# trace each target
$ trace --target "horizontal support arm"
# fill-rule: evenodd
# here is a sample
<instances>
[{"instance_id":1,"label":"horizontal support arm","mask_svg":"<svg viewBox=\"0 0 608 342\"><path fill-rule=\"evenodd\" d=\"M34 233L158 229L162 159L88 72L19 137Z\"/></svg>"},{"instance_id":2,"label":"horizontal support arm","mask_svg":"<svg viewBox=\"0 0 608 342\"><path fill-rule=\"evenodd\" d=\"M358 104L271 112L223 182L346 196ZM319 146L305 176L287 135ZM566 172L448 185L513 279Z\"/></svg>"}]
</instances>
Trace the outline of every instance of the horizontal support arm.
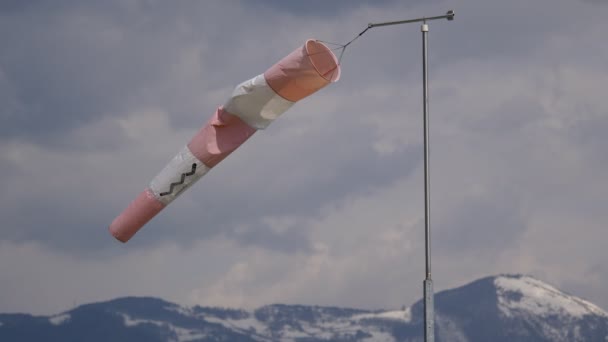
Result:
<instances>
[{"instance_id":1,"label":"horizontal support arm","mask_svg":"<svg viewBox=\"0 0 608 342\"><path fill-rule=\"evenodd\" d=\"M442 19L453 20L455 15L453 10L449 10L445 15L439 16L429 17L425 17L414 19L398 21L385 22L379 23L369 23L367 28L395 25L410 23L419 22L425 22L431 20Z\"/></svg>"}]
</instances>

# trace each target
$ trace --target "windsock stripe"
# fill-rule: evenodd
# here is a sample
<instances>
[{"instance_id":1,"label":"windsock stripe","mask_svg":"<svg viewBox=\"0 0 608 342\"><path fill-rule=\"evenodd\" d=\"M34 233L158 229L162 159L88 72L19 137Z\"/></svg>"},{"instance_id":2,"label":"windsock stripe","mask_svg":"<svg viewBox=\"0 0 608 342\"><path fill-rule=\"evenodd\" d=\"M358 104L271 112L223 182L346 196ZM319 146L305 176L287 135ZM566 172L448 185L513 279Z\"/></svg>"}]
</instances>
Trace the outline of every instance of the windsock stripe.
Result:
<instances>
[{"instance_id":1,"label":"windsock stripe","mask_svg":"<svg viewBox=\"0 0 608 342\"><path fill-rule=\"evenodd\" d=\"M230 98L223 107L225 111L237 116L251 127L257 129L264 129L271 123L292 106L295 103L286 99L276 93L268 84L263 74L253 78L238 85L233 92Z\"/></svg>"},{"instance_id":2,"label":"windsock stripe","mask_svg":"<svg viewBox=\"0 0 608 342\"><path fill-rule=\"evenodd\" d=\"M152 190L147 189L142 192L139 195L109 226L110 233L118 240L122 242L126 242L144 225L161 211L166 206L162 202L158 201Z\"/></svg>"},{"instance_id":3,"label":"windsock stripe","mask_svg":"<svg viewBox=\"0 0 608 342\"><path fill-rule=\"evenodd\" d=\"M257 130L252 127L235 115L230 114L221 107L219 107L211 118L192 139L188 144L188 148L195 157L202 162L209 168L214 167L254 134Z\"/></svg>"},{"instance_id":4,"label":"windsock stripe","mask_svg":"<svg viewBox=\"0 0 608 342\"><path fill-rule=\"evenodd\" d=\"M195 157L186 145L177 154L151 182L149 187L156 199L165 205L170 203L210 170L202 161Z\"/></svg>"}]
</instances>

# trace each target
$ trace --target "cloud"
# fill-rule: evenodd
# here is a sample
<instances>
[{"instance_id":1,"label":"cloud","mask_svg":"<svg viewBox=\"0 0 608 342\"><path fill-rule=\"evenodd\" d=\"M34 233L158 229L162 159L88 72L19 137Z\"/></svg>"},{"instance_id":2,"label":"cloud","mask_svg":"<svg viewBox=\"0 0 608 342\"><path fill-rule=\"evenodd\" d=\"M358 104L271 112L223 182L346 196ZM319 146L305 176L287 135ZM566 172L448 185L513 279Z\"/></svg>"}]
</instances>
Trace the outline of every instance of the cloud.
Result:
<instances>
[{"instance_id":1,"label":"cloud","mask_svg":"<svg viewBox=\"0 0 608 342\"><path fill-rule=\"evenodd\" d=\"M276 0L255 0L242 3L245 5L259 10L261 6L265 10L286 12L294 16L315 16L313 17L323 16L334 17L357 10L364 6L383 7L390 5L394 5L398 2L394 0L386 0L376 1L371 4L369 2L361 0L356 1L340 0L329 2L318 0L309 1L304 3L293 3L291 4ZM411 1L407 6L414 6L415 2Z\"/></svg>"},{"instance_id":2,"label":"cloud","mask_svg":"<svg viewBox=\"0 0 608 342\"><path fill-rule=\"evenodd\" d=\"M192 248L184 248L170 243L152 247L146 250L133 251L126 256L121 253L118 245L112 246L105 254L92 259L80 259L48 248L38 243L22 243L0 242L0 252L3 262L0 266L0 271L7 276L0 286L0 304L3 312L25 312L39 314L51 314L68 310L73 306L86 302L112 299L118 294L140 296L162 296L167 299L182 302L191 284L204 284L219 277L233 263L246 258L245 252L238 252L233 243L224 239L214 239L203 242L199 242ZM220 260L216 257L223 250L230 250L235 253L231 255L224 255Z\"/></svg>"},{"instance_id":3,"label":"cloud","mask_svg":"<svg viewBox=\"0 0 608 342\"><path fill-rule=\"evenodd\" d=\"M131 1L96 4L65 3L2 7L0 67L0 190L0 259L0 273L10 280L0 285L0 311L57 312L77 303L126 295L156 295L185 304L255 306L275 302L394 308L418 300L423 277L422 148L419 29L372 29L344 53L342 80L298 104L264 132L258 133L150 223L128 245L117 245L106 232L107 224L189 139L238 83L259 73L311 36L330 41L347 41L368 22L445 12L446 2L418 5L387 2L372 6L359 5L343 10L301 12L284 4L227 2L191 4ZM602 242L606 239L604 199L608 189L605 129L608 125L604 88L608 49L601 43L607 27L595 7L563 2L532 5L518 1L491 5L470 0L461 3L454 23L431 23L431 147L433 258L437 290L458 285L477 277L503 272L532 273L607 307L602 286L607 278ZM251 6L268 6L264 18L250 16ZM581 19L564 21L576 6Z\"/></svg>"},{"instance_id":4,"label":"cloud","mask_svg":"<svg viewBox=\"0 0 608 342\"><path fill-rule=\"evenodd\" d=\"M604 5L608 4L605 1L601 0L583 0L583 2L589 3L591 4Z\"/></svg>"},{"instance_id":5,"label":"cloud","mask_svg":"<svg viewBox=\"0 0 608 342\"><path fill-rule=\"evenodd\" d=\"M101 112L100 116L75 120L60 116L46 119L54 122L48 126L44 120L27 120L35 129L44 130L48 136L42 138L10 121L7 127L20 135L5 134L4 159L14 178L5 178L5 199L11 199L4 208L6 221L1 237L17 241L43 240L47 244L64 249L79 251L89 248L103 248L109 242L100 235L115 213L130 200L207 119L208 114L190 113L184 118L171 105L174 96L184 96L190 103L185 107L199 107L202 97L210 113L232 90L225 79L252 75L240 72L239 64L254 69L249 63L235 62L229 73L220 73L215 66L219 61L204 61L205 42L192 43L188 39L194 20L178 8L163 15L185 20L177 34L173 26L156 28L158 35L179 35L176 51L167 62L155 64L162 82L144 81L146 95L129 94L142 102L136 103L111 96L103 98L104 103L121 105L114 110L83 100ZM172 206L148 226L151 234L142 237L141 246L170 237L182 242L223 234L231 235L245 243L272 241L301 244L300 235L280 236L269 231L266 238L259 238L267 229L257 217L271 215L307 216L314 213L322 202L364 189L372 185L390 182L397 172L409 172L420 157L413 146L400 147L399 152L406 154L406 158L394 158L390 152L396 152L396 142L374 142L375 131L368 128L371 123L351 119L355 112L365 107L350 105L337 112L338 103L349 103L349 90L332 91L331 86L326 93L300 103L275 125L255 137L204 179L196 192L191 192L180 199L180 206ZM135 5L132 9L136 20L112 26L105 8L81 8L55 15L102 17L97 21L110 26L104 30L116 32L119 42L131 34L137 41L151 39L135 23L160 14ZM380 110L374 106L366 106L370 117L380 118L390 111L395 115L398 104L391 104ZM120 53L142 56L154 53L155 46L136 45ZM266 60L269 54L265 45L262 51L252 48L246 55L254 60ZM96 82L97 75L75 72L73 76L85 82ZM306 156L304 165L284 162L294 156ZM371 92L386 99L388 91L371 85ZM104 73L104 67L113 68L112 59L91 71ZM218 89L212 86L220 74L224 77ZM119 70L111 77L132 77ZM139 62L121 59L127 68ZM276 243L266 243L270 248L286 248ZM246 221L250 233L239 232ZM273 61L287 52L273 53ZM56 90L68 95L71 91L60 87ZM164 54L173 47L161 44ZM211 80L202 77L204 63L204 73L210 72ZM49 106L61 113L61 106ZM385 150L380 156L375 153L379 148ZM248 33L238 38L246 42ZM264 62L260 72L271 63ZM43 144L39 139L52 139ZM304 24L296 22L296 30ZM203 95L207 88L213 91ZM121 95L129 93L119 89ZM335 130L339 122L339 135ZM145 63L157 63L153 59Z\"/></svg>"}]
</instances>

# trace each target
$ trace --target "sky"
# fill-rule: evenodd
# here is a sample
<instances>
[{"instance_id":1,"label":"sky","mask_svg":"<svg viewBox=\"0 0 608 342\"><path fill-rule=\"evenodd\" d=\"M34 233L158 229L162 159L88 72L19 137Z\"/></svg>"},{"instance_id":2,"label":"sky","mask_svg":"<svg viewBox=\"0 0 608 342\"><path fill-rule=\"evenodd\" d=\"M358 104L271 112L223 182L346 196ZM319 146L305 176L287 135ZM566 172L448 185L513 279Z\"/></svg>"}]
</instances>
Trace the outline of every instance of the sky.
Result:
<instances>
[{"instance_id":1,"label":"sky","mask_svg":"<svg viewBox=\"0 0 608 342\"><path fill-rule=\"evenodd\" d=\"M265 130L256 134L156 217L125 245L118 242L106 231L109 224L187 142L230 95L236 85L259 74L310 38L345 44L370 23L440 15L453 8L456 20L429 23L432 268L436 291L455 287L485 276L507 273L528 274L608 309L608 253L604 250L608 235L608 105L605 82L608 78L608 47L606 43L608 2L588 0L488 1L483 0L383 1L141 1L1 1L0 6L0 297L0 312L59 313L81 304L126 296L154 296L185 305L255 308L273 302L383 309L409 306L421 297L424 277L424 248L421 35L419 24L373 28L350 46L342 58L342 79L297 104Z\"/></svg>"}]
</instances>

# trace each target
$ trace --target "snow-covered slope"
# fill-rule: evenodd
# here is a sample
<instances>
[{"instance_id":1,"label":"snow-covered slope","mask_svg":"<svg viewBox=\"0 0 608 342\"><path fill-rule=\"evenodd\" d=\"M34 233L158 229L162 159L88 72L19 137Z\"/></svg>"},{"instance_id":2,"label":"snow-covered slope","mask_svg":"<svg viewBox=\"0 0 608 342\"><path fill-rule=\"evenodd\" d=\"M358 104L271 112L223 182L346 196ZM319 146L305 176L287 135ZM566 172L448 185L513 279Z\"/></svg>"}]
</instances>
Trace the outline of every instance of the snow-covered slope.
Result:
<instances>
[{"instance_id":1,"label":"snow-covered slope","mask_svg":"<svg viewBox=\"0 0 608 342\"><path fill-rule=\"evenodd\" d=\"M501 276L495 278L494 283L497 289L499 303L499 308L504 315L508 317L512 317L522 313L535 316L548 317L557 315L566 316L573 318L582 318L587 315L592 315L607 316L607 313L595 305L589 302L573 296L565 294L554 287L531 277L525 276Z\"/></svg>"},{"instance_id":2,"label":"snow-covered slope","mask_svg":"<svg viewBox=\"0 0 608 342\"><path fill-rule=\"evenodd\" d=\"M59 341L70 340L103 341L313 341L422 341L422 303L418 302L404 310L385 310L375 311L330 307L293 305L268 305L253 311L203 307L183 307L155 298L137 298L129 297L101 303L88 304L67 312L47 317L36 317L28 315L0 314L0 341ZM608 341L608 314L593 304L562 292L551 286L531 277L506 275L481 279L462 287L436 293L436 340L454 342L501 341Z\"/></svg>"},{"instance_id":3,"label":"snow-covered slope","mask_svg":"<svg viewBox=\"0 0 608 342\"><path fill-rule=\"evenodd\" d=\"M504 322L512 322L518 325L532 327L548 340L569 342L584 341L608 341L606 329L606 322L608 318L608 313L591 303L582 299L562 292L550 285L528 276L502 276L494 278L494 284L496 288L498 297L498 308Z\"/></svg>"},{"instance_id":4,"label":"snow-covered slope","mask_svg":"<svg viewBox=\"0 0 608 342\"><path fill-rule=\"evenodd\" d=\"M549 341L553 342L608 341L608 314L590 302L562 292L550 285L529 276L515 275L503 275L499 276L483 278L459 288L440 292L436 296L438 334L442 336L441 341L492 341L496 342L511 341ZM414 305L414 311L422 311L420 302Z\"/></svg>"}]
</instances>

